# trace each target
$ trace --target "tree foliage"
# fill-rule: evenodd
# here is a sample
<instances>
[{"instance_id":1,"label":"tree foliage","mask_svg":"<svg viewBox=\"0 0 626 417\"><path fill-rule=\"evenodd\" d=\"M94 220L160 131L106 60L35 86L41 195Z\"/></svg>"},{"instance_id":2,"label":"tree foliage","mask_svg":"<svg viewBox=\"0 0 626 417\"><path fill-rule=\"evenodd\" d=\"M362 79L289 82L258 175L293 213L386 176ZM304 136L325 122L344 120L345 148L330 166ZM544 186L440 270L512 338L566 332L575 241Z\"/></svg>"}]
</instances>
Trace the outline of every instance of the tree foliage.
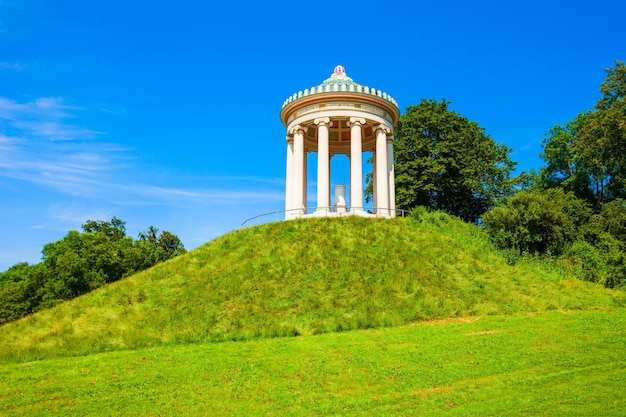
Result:
<instances>
[{"instance_id":1,"label":"tree foliage","mask_svg":"<svg viewBox=\"0 0 626 417\"><path fill-rule=\"evenodd\" d=\"M575 271L582 279L602 284L609 287L623 287L626 283L626 64L616 61L614 66L605 70L607 76L600 88L602 95L592 110L580 113L572 121L552 127L543 139L544 148L541 156L546 164L537 175L530 175L524 191L509 200L502 206L494 209L484 216L486 227L499 247L522 253L545 254L555 255Z\"/></svg>"},{"instance_id":2,"label":"tree foliage","mask_svg":"<svg viewBox=\"0 0 626 417\"><path fill-rule=\"evenodd\" d=\"M626 198L626 65L618 60L613 67L606 69L607 77L600 89L602 96L592 110L580 114L571 122L551 128L543 140L544 150L542 157L546 163L541 175L541 185L545 187L558 186L573 192L578 196L588 201L598 208L603 204L617 198Z\"/></svg>"},{"instance_id":3,"label":"tree foliage","mask_svg":"<svg viewBox=\"0 0 626 417\"><path fill-rule=\"evenodd\" d=\"M89 220L82 226L83 232L69 231L63 239L46 244L42 251L42 262L31 266L26 263L16 264L0 275L0 324L9 321L14 320L32 312L55 305L63 301L79 296L108 283L113 282L186 252L184 246L176 235L166 231L159 234L157 229L152 226L136 240L126 235L125 222L114 217L111 221L99 221Z\"/></svg>"},{"instance_id":4,"label":"tree foliage","mask_svg":"<svg viewBox=\"0 0 626 417\"><path fill-rule=\"evenodd\" d=\"M596 212L588 202L575 196L573 192L558 188L521 191L499 207L494 208L483 216L484 226L491 236L493 241L499 248L514 252L513 258L527 254L543 256L547 255L555 257L566 263L583 280L599 283L608 287L623 287L626 283L626 201L618 199L604 205Z\"/></svg>"},{"instance_id":5,"label":"tree foliage","mask_svg":"<svg viewBox=\"0 0 626 417\"><path fill-rule=\"evenodd\" d=\"M150 226L148 230L139 234L139 240L149 245L155 252L158 261L163 261L186 252L182 243L177 236L167 231L164 231L158 234L159 229Z\"/></svg>"},{"instance_id":6,"label":"tree foliage","mask_svg":"<svg viewBox=\"0 0 626 417\"><path fill-rule=\"evenodd\" d=\"M41 264L31 266L24 262L16 264L0 275L0 324L20 318L38 309L43 295L41 290L45 279L45 267Z\"/></svg>"},{"instance_id":7,"label":"tree foliage","mask_svg":"<svg viewBox=\"0 0 626 417\"><path fill-rule=\"evenodd\" d=\"M562 254L566 246L577 239L581 233L580 227L587 223L591 213L591 209L585 201L578 199L572 192L565 192L561 189L552 189L542 192L522 191L509 199L504 205L494 208L483 216L484 225L492 237L497 246L504 249L514 249L520 256L525 253L534 254L547 254L558 255Z\"/></svg>"},{"instance_id":8,"label":"tree foliage","mask_svg":"<svg viewBox=\"0 0 626 417\"><path fill-rule=\"evenodd\" d=\"M606 286L615 287L626 285L626 201L622 199L616 199L603 205L599 211L590 217L589 222L582 226L583 239L573 244L565 254L571 261L577 263L580 268L581 279L601 283Z\"/></svg>"},{"instance_id":9,"label":"tree foliage","mask_svg":"<svg viewBox=\"0 0 626 417\"><path fill-rule=\"evenodd\" d=\"M509 194L512 188L510 175L515 163L508 157L509 149L497 143L477 124L448 109L449 101L422 100L418 105L408 107L405 114L401 116L396 128L394 148L396 181L396 206L406 209L422 206L444 211L470 222L476 222L482 214L494 206L500 198Z\"/></svg>"},{"instance_id":10,"label":"tree foliage","mask_svg":"<svg viewBox=\"0 0 626 417\"><path fill-rule=\"evenodd\" d=\"M125 222L115 217L114 216L110 222L99 220L89 220L84 224L82 226L84 233L100 233L105 235L112 241L120 240L126 237L126 233Z\"/></svg>"}]
</instances>

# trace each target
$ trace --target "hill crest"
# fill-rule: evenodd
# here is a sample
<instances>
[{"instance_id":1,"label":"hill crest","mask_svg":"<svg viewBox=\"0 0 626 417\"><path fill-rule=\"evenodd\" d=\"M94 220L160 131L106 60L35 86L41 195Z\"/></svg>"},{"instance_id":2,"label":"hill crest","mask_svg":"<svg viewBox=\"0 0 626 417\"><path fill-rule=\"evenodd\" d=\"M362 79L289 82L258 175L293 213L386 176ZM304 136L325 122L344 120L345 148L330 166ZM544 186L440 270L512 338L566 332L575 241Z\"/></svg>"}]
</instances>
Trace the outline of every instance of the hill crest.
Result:
<instances>
[{"instance_id":1,"label":"hill crest","mask_svg":"<svg viewBox=\"0 0 626 417\"><path fill-rule=\"evenodd\" d=\"M351 217L336 219L307 219L268 224L235 231L218 238L186 254L51 309L3 326L0 336L0 358L23 360L174 343L214 342L312 334L406 324L411 322L449 317L523 313L559 309L607 308L625 304L624 294L564 276L562 271L550 270L531 264L509 265L503 257L493 250L486 235L478 228L441 213L423 213L415 218L386 220Z\"/></svg>"}]
</instances>

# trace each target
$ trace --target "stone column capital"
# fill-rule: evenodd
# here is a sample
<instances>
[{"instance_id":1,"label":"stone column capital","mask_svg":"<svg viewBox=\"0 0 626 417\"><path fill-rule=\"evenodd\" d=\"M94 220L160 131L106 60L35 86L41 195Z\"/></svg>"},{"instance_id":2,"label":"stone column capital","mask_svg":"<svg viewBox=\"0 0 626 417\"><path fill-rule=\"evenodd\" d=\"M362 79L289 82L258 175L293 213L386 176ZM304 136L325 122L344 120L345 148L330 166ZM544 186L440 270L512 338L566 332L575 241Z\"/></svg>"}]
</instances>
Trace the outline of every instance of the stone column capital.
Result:
<instances>
[{"instance_id":1,"label":"stone column capital","mask_svg":"<svg viewBox=\"0 0 626 417\"><path fill-rule=\"evenodd\" d=\"M350 117L348 124L348 126L362 126L362 125L366 124L366 120L363 118L354 117Z\"/></svg>"},{"instance_id":2,"label":"stone column capital","mask_svg":"<svg viewBox=\"0 0 626 417\"><path fill-rule=\"evenodd\" d=\"M293 144L293 136L289 135L288 136L287 134L286 139L287 144Z\"/></svg>"},{"instance_id":3,"label":"stone column capital","mask_svg":"<svg viewBox=\"0 0 626 417\"><path fill-rule=\"evenodd\" d=\"M314 124L319 126L323 126L332 127L333 123L334 122L331 122L329 117L321 117L323 118L318 118L314 119Z\"/></svg>"},{"instance_id":4,"label":"stone column capital","mask_svg":"<svg viewBox=\"0 0 626 417\"><path fill-rule=\"evenodd\" d=\"M377 127L376 125L375 132L377 136L379 133L383 133L386 135L390 134L391 133L391 129L385 125L383 124L379 124Z\"/></svg>"},{"instance_id":5,"label":"stone column capital","mask_svg":"<svg viewBox=\"0 0 626 417\"><path fill-rule=\"evenodd\" d=\"M298 124L298 125L293 126L289 131L289 134L292 135L299 133L304 134L306 127Z\"/></svg>"}]
</instances>

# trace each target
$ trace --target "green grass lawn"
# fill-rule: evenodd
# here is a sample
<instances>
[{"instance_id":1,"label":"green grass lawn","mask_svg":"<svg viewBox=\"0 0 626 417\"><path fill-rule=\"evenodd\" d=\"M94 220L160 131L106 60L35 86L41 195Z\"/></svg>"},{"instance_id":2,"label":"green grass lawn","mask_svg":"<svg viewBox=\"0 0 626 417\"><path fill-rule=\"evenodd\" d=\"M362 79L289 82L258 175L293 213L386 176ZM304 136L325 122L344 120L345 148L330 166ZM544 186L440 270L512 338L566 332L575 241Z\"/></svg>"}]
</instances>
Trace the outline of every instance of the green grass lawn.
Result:
<instances>
[{"instance_id":1,"label":"green grass lawn","mask_svg":"<svg viewBox=\"0 0 626 417\"><path fill-rule=\"evenodd\" d=\"M219 343L176 345L0 365L0 416L28 415L54 416L147 415L161 416L194 415L338 415L567 416L623 416L626 405L623 391L626 384L626 315L623 308L604 311L580 312L551 312L527 315L457 318L397 327L308 336Z\"/></svg>"},{"instance_id":2,"label":"green grass lawn","mask_svg":"<svg viewBox=\"0 0 626 417\"><path fill-rule=\"evenodd\" d=\"M184 255L60 305L0 327L0 416L175 415L358 415L561 416L623 416L626 408L623 392L626 380L626 293L574 279L566 264L527 257L512 263L492 246L481 229L440 213L423 213L411 219L376 220L355 217L299 220L264 225L232 232Z\"/></svg>"}]
</instances>

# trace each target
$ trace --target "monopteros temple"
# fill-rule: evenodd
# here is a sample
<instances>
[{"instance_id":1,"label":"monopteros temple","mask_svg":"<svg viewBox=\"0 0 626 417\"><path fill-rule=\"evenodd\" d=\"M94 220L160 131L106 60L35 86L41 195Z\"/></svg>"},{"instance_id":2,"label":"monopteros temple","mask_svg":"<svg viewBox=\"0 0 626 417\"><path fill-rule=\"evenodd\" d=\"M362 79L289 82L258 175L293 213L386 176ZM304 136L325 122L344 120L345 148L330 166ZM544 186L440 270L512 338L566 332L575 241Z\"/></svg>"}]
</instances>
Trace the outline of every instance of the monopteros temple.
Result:
<instances>
[{"instance_id":1,"label":"monopteros temple","mask_svg":"<svg viewBox=\"0 0 626 417\"><path fill-rule=\"evenodd\" d=\"M342 66L337 66L332 75L321 84L292 95L284 102L280 116L287 130L286 220L307 216L331 216L351 214L364 216L395 217L395 197L393 155L393 129L400 115L396 101L386 93L354 82L346 73ZM345 185L335 186L335 202L331 206L330 159L334 154L346 154L350 160L349 200L346 202ZM365 210L363 202L363 152L372 152L374 156L373 173L373 187L374 207L371 213ZM309 213L307 209L307 156L308 152L317 152L317 206Z\"/></svg>"}]
</instances>

